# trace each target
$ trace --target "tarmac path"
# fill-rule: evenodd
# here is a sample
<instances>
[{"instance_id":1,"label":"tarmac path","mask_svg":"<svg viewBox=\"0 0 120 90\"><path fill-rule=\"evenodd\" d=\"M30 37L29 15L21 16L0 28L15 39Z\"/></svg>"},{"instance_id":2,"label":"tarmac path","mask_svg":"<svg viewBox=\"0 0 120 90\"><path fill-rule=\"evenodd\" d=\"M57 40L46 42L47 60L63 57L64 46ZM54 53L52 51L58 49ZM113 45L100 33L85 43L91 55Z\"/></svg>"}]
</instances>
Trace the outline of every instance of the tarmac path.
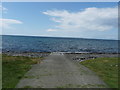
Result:
<instances>
[{"instance_id":1,"label":"tarmac path","mask_svg":"<svg viewBox=\"0 0 120 90\"><path fill-rule=\"evenodd\" d=\"M107 87L105 83L93 72L87 68L77 62L77 63L71 60L67 59L64 53L52 53L47 57L39 64L33 65L33 66L25 75L20 81L17 85L16 88L103 88Z\"/></svg>"}]
</instances>

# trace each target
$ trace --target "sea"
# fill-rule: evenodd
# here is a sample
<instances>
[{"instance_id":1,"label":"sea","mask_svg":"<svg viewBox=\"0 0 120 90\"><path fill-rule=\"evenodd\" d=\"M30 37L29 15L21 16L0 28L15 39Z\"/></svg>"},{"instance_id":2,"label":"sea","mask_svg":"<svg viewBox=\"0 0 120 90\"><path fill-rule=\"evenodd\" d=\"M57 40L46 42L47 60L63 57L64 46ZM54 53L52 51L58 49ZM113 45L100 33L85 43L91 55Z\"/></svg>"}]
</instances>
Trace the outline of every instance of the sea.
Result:
<instances>
[{"instance_id":1,"label":"sea","mask_svg":"<svg viewBox=\"0 0 120 90\"><path fill-rule=\"evenodd\" d=\"M83 53L81 52L86 53L118 53L119 49L118 51L118 40L112 40L96 39L92 39L76 38L72 38L56 37L46 37L30 36L18 36L6 35L2 35L2 49L1 47L2 52L14 52L18 53L23 52L69 52L73 53L78 52Z\"/></svg>"}]
</instances>

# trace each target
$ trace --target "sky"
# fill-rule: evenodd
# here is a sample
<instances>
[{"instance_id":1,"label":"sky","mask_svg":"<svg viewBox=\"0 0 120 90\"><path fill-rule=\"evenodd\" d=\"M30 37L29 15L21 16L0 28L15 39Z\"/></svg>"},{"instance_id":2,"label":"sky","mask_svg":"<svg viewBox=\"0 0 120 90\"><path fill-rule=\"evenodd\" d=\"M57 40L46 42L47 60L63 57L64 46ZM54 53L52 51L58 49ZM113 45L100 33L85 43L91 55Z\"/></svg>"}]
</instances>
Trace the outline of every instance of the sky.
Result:
<instances>
[{"instance_id":1,"label":"sky","mask_svg":"<svg viewBox=\"0 0 120 90\"><path fill-rule=\"evenodd\" d=\"M104 39L118 39L118 6L117 8L118 4L117 2L91 2L44 2L3 2L1 6L0 4L0 11L2 11L2 18L0 18L0 27L2 27L2 35L18 35L35 36L39 36L58 37L66 37L85 38Z\"/></svg>"}]
</instances>

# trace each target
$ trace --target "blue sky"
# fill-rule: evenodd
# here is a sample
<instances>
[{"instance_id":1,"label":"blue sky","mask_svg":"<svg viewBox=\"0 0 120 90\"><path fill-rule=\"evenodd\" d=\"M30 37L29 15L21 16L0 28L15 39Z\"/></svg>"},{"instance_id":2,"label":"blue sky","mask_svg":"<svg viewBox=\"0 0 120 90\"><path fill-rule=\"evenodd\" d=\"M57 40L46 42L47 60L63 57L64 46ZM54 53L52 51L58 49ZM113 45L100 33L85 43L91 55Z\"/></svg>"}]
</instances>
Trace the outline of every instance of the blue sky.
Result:
<instances>
[{"instance_id":1,"label":"blue sky","mask_svg":"<svg viewBox=\"0 0 120 90\"><path fill-rule=\"evenodd\" d=\"M116 39L118 38L117 33L118 35L117 20L117 2L96 3L90 2L92 3L86 3L80 2L76 3L64 2L55 2L57 3L51 2L47 3L37 2L7 2L5 3L6 2L2 3L3 12L3 16L1 20L3 21L3 29L2 34L7 35L19 35L38 36L42 36L61 37L72 37L87 38Z\"/></svg>"}]
</instances>

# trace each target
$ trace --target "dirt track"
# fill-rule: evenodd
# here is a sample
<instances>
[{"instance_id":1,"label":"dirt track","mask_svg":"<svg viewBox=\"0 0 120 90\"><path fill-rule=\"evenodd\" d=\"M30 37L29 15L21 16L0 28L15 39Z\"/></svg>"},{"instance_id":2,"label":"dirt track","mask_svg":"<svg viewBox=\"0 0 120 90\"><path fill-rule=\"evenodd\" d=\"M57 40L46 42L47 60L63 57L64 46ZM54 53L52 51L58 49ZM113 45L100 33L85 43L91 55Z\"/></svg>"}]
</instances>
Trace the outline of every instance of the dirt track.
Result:
<instances>
[{"instance_id":1,"label":"dirt track","mask_svg":"<svg viewBox=\"0 0 120 90\"><path fill-rule=\"evenodd\" d=\"M105 83L93 72L87 68L82 65L67 58L66 57L63 53L51 53L46 59L42 61L42 63L34 65L31 70L27 72L25 76L20 81L16 87L17 88L26 88L24 87L31 88L100 88L107 87Z\"/></svg>"}]
</instances>

